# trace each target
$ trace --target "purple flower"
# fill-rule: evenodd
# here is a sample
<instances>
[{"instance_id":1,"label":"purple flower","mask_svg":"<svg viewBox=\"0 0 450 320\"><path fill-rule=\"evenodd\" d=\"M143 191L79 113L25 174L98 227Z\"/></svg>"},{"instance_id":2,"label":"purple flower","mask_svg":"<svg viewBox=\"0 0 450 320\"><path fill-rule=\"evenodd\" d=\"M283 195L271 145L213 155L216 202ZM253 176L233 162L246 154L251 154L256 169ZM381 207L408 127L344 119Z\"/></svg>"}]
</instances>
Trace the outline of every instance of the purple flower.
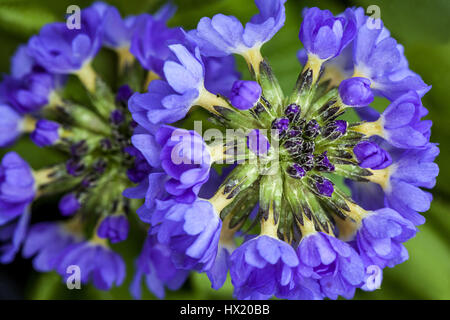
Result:
<instances>
[{"instance_id":1,"label":"purple flower","mask_svg":"<svg viewBox=\"0 0 450 320\"><path fill-rule=\"evenodd\" d=\"M244 28L242 24L236 17L218 14L211 18L203 17L198 24L196 29L189 32L189 35L200 49L203 55L207 56L222 57L231 54L239 54L243 55L252 49L259 49L265 42L269 41L284 24L285 20L285 11L284 4L287 0L254 0L261 13L252 17Z\"/></svg>"},{"instance_id":2,"label":"purple flower","mask_svg":"<svg viewBox=\"0 0 450 320\"><path fill-rule=\"evenodd\" d=\"M392 101L409 91L414 90L421 98L431 87L424 83L420 76L409 70L408 62L404 54L404 50L403 46L399 45L395 39L391 37L389 32L382 24L380 28L371 28L366 22L367 16L361 16L362 20L354 41L353 57L355 68L355 73L364 77L369 78L372 82L372 89L377 93L384 96ZM363 11L359 8L355 10Z\"/></svg>"},{"instance_id":3,"label":"purple flower","mask_svg":"<svg viewBox=\"0 0 450 320\"><path fill-rule=\"evenodd\" d=\"M100 48L102 39L102 25L101 18L96 9L91 7L81 11L81 29L68 29L65 22L59 22L48 24L43 27L38 35L32 37L28 44L28 53L42 66L52 73L63 74L73 73L82 68L85 63L90 61L97 53Z\"/></svg>"},{"instance_id":4,"label":"purple flower","mask_svg":"<svg viewBox=\"0 0 450 320\"><path fill-rule=\"evenodd\" d=\"M231 55L224 57L203 57L203 61L205 70L205 75L204 84L206 89L210 92L214 94L220 94L230 98L230 96L233 83L241 77L241 74L237 71L236 66L235 57Z\"/></svg>"},{"instance_id":5,"label":"purple flower","mask_svg":"<svg viewBox=\"0 0 450 320\"><path fill-rule=\"evenodd\" d=\"M207 271L207 275L211 283L211 287L216 290L219 290L224 284L227 278L228 272L230 268L230 256L234 249L234 245L230 246L222 244L219 241L219 245L216 258L212 267Z\"/></svg>"},{"instance_id":6,"label":"purple flower","mask_svg":"<svg viewBox=\"0 0 450 320\"><path fill-rule=\"evenodd\" d=\"M377 170L386 168L393 163L391 157L387 151L381 148L374 142L367 141L363 141L354 147L353 151L358 160L359 164L362 168L369 168Z\"/></svg>"},{"instance_id":7,"label":"purple flower","mask_svg":"<svg viewBox=\"0 0 450 320\"><path fill-rule=\"evenodd\" d=\"M329 10L321 10L315 7L304 10L304 18L300 30L299 37L305 48L308 55L313 55L322 60L327 60L338 56L343 49L353 40L356 32L356 22L352 9L347 9L343 16L335 17Z\"/></svg>"},{"instance_id":8,"label":"purple flower","mask_svg":"<svg viewBox=\"0 0 450 320\"><path fill-rule=\"evenodd\" d=\"M12 220L10 220L4 224L0 224L0 263L4 264L11 263L14 259L20 248L26 236L30 220L31 212L27 207L24 213L20 216Z\"/></svg>"},{"instance_id":9,"label":"purple flower","mask_svg":"<svg viewBox=\"0 0 450 320\"><path fill-rule=\"evenodd\" d=\"M114 285L119 286L122 284L125 278L125 265L121 257L116 253L102 245L91 242L78 242L70 245L64 248L59 254L54 263L56 270L65 280L71 275L68 271L68 266L77 265L80 269L81 283L86 284L91 281L95 287L101 290L110 290Z\"/></svg>"},{"instance_id":10,"label":"purple flower","mask_svg":"<svg viewBox=\"0 0 450 320\"><path fill-rule=\"evenodd\" d=\"M79 201L74 193L69 193L64 196L61 199L58 206L60 211L63 216L70 216L75 214L81 207L81 205Z\"/></svg>"},{"instance_id":11,"label":"purple flower","mask_svg":"<svg viewBox=\"0 0 450 320\"><path fill-rule=\"evenodd\" d=\"M376 265L381 268L388 267L392 267L408 259L408 253L406 249L402 244L416 235L416 227L409 221L405 219L395 211L389 208L385 208L370 213L363 219L355 239L357 249L360 254L365 266Z\"/></svg>"},{"instance_id":12,"label":"purple flower","mask_svg":"<svg viewBox=\"0 0 450 320\"><path fill-rule=\"evenodd\" d=\"M194 203L188 204L178 203L174 200L162 201L157 201L157 206L151 217L152 228L149 232L157 236L158 242L167 245L171 251L172 260L177 268L188 270L192 269L202 272L209 270L213 266L217 253L222 222L217 213L210 202L197 199Z\"/></svg>"},{"instance_id":13,"label":"purple flower","mask_svg":"<svg viewBox=\"0 0 450 320\"><path fill-rule=\"evenodd\" d=\"M44 222L33 225L30 229L25 240L22 253L25 258L29 258L33 257L33 266L37 271L44 272L48 272L53 270L57 267L55 264L63 250L69 246L81 240L80 237L70 232L64 225L53 222Z\"/></svg>"},{"instance_id":14,"label":"purple flower","mask_svg":"<svg viewBox=\"0 0 450 320\"><path fill-rule=\"evenodd\" d=\"M315 279L319 282L323 295L332 299L336 299L340 295L348 299L353 297L356 287L360 286L364 279L365 272L363 263L357 252L344 242L321 232L317 232L305 236L301 241L297 249L297 254L300 261L299 266L299 271L301 275L307 278Z\"/></svg>"},{"instance_id":15,"label":"purple flower","mask_svg":"<svg viewBox=\"0 0 450 320\"><path fill-rule=\"evenodd\" d=\"M14 109L7 105L0 104L0 147L5 147L10 145L14 143L21 134L23 130L22 126L23 124L23 119L21 115L14 110Z\"/></svg>"},{"instance_id":16,"label":"purple flower","mask_svg":"<svg viewBox=\"0 0 450 320\"><path fill-rule=\"evenodd\" d=\"M278 294L280 289L293 283L295 270L299 263L299 261L293 248L285 242L265 235L262 235L245 242L233 252L230 258L230 273L232 282L235 289L235 296L239 299L266 299Z\"/></svg>"},{"instance_id":17,"label":"purple flower","mask_svg":"<svg viewBox=\"0 0 450 320\"><path fill-rule=\"evenodd\" d=\"M181 28L168 28L165 21L158 19L147 14L143 14L136 18L135 24L138 26L132 38L130 51L139 61L144 68L154 72L163 78L164 74L163 69L164 64L169 58L173 58L173 54L170 45L176 43L185 44L185 36Z\"/></svg>"},{"instance_id":18,"label":"purple flower","mask_svg":"<svg viewBox=\"0 0 450 320\"><path fill-rule=\"evenodd\" d=\"M261 133L259 129L253 129L247 136L247 147L254 153L259 156L267 154L270 148L270 144L267 138L264 134Z\"/></svg>"},{"instance_id":19,"label":"purple flower","mask_svg":"<svg viewBox=\"0 0 450 320\"><path fill-rule=\"evenodd\" d=\"M366 78L356 77L352 77L354 78L347 79L341 82L339 86L339 94L344 104L354 107L363 107L368 105L373 102L374 98L373 94L370 88L370 80Z\"/></svg>"},{"instance_id":20,"label":"purple flower","mask_svg":"<svg viewBox=\"0 0 450 320\"><path fill-rule=\"evenodd\" d=\"M137 134L132 137L132 142L135 147L139 149L150 165L155 168L159 168L168 176L165 179L164 175L157 177L159 182L165 181L164 186L166 191L170 194L176 197L177 201L188 203L195 201L197 195L201 187L208 179L212 160L207 146L199 134L194 131L190 131L167 126L162 126L155 135L145 134ZM161 186L156 184L157 188L161 188ZM158 193L152 190L153 194Z\"/></svg>"},{"instance_id":21,"label":"purple flower","mask_svg":"<svg viewBox=\"0 0 450 320\"><path fill-rule=\"evenodd\" d=\"M36 122L35 130L31 134L31 139L37 146L42 147L53 145L59 138L59 131L60 125L56 122L43 119Z\"/></svg>"},{"instance_id":22,"label":"purple flower","mask_svg":"<svg viewBox=\"0 0 450 320\"><path fill-rule=\"evenodd\" d=\"M49 98L51 93L56 87L54 76L44 72L37 73L30 73L21 78L14 78L9 76L5 76L3 81L0 86L0 94L6 98L7 103L13 107L17 111L21 113L29 113L37 111L49 103Z\"/></svg>"},{"instance_id":23,"label":"purple flower","mask_svg":"<svg viewBox=\"0 0 450 320\"><path fill-rule=\"evenodd\" d=\"M436 178L439 172L439 166L433 162L439 153L439 148L434 144L430 143L423 149L413 149L407 150L394 158L393 165L389 175L389 180L384 191L386 194L386 204L407 219L411 221L416 225L424 224L425 218L416 212L424 212L429 210L432 198L431 194L422 190L421 187L430 189L434 187L436 183Z\"/></svg>"},{"instance_id":24,"label":"purple flower","mask_svg":"<svg viewBox=\"0 0 450 320\"><path fill-rule=\"evenodd\" d=\"M195 102L204 88L204 67L197 49L194 57L185 46L177 45L168 46L172 52L176 55L178 62L169 60L165 63L163 68L165 77L168 81L155 80L150 83L147 93L136 93L129 99L129 108L135 121L147 129L151 131L153 126L163 123L172 123L184 118L191 107Z\"/></svg>"},{"instance_id":25,"label":"purple flower","mask_svg":"<svg viewBox=\"0 0 450 320\"><path fill-rule=\"evenodd\" d=\"M103 219L99 226L97 231L97 235L101 238L105 238L109 239L113 243L117 243L126 240L128 236L129 228L129 223L127 218L121 214L117 216L108 216Z\"/></svg>"},{"instance_id":26,"label":"purple flower","mask_svg":"<svg viewBox=\"0 0 450 320\"><path fill-rule=\"evenodd\" d=\"M425 146L428 142L429 138L427 135L429 127L424 126L420 119L422 117L423 107L419 97L416 92L411 91L394 100L385 110L381 116L380 121L383 127L382 131L383 137L392 145L399 148L415 148Z\"/></svg>"},{"instance_id":27,"label":"purple flower","mask_svg":"<svg viewBox=\"0 0 450 320\"><path fill-rule=\"evenodd\" d=\"M134 166L127 170L127 175L130 180L135 183L140 183L147 178L151 171L151 167L145 158L139 150L132 146L128 146L125 150L129 155L134 156Z\"/></svg>"},{"instance_id":28,"label":"purple flower","mask_svg":"<svg viewBox=\"0 0 450 320\"><path fill-rule=\"evenodd\" d=\"M432 195L420 188L425 188L429 189L433 188L436 182L436 178L439 172L439 167L433 162L439 153L439 148L434 144L430 143L422 149L396 149L391 147L388 150L392 157L393 162L392 165L384 169L383 178L376 182L381 185L370 183L363 183L355 182L349 183L352 193L352 198L363 206L365 209L372 210L380 209L387 206L393 209L397 212L404 218L410 221L415 225L420 225L425 222L425 218L418 213L429 210L432 199ZM390 146L381 145L385 148Z\"/></svg>"},{"instance_id":29,"label":"purple flower","mask_svg":"<svg viewBox=\"0 0 450 320\"><path fill-rule=\"evenodd\" d=\"M145 276L146 284L149 290L160 299L165 298L165 286L171 290L178 290L186 280L190 271L177 269L171 259L171 251L168 246L158 242L155 236L149 235L144 243L142 251L136 262L136 273L130 288L131 293L135 299L141 299L141 285L142 277Z\"/></svg>"},{"instance_id":30,"label":"purple flower","mask_svg":"<svg viewBox=\"0 0 450 320\"><path fill-rule=\"evenodd\" d=\"M27 162L22 159L16 152L8 152L3 158L0 165L0 225L3 225L23 214L26 208L33 200L35 196L35 181L30 167Z\"/></svg>"},{"instance_id":31,"label":"purple flower","mask_svg":"<svg viewBox=\"0 0 450 320\"><path fill-rule=\"evenodd\" d=\"M92 6L98 13L100 15L102 22L103 36L102 40L104 45L111 48L124 48L129 47L133 34L135 33L138 26L137 22L137 17L132 16L126 18L122 18L120 13L115 7L102 2L95 2Z\"/></svg>"},{"instance_id":32,"label":"purple flower","mask_svg":"<svg viewBox=\"0 0 450 320\"><path fill-rule=\"evenodd\" d=\"M253 81L238 80L234 82L231 92L230 96L230 100L233 106L241 110L246 110L251 108L255 106L259 99L262 93L262 89L257 82Z\"/></svg>"}]
</instances>

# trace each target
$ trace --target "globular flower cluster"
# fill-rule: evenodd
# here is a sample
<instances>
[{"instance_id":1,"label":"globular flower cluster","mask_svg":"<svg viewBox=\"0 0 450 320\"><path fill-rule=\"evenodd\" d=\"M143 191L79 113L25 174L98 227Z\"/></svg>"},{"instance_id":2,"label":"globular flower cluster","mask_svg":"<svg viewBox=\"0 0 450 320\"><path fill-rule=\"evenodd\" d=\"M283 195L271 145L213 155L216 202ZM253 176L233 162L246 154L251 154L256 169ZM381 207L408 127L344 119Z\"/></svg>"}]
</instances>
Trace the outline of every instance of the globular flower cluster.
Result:
<instances>
[{"instance_id":1,"label":"globular flower cluster","mask_svg":"<svg viewBox=\"0 0 450 320\"><path fill-rule=\"evenodd\" d=\"M81 11L82 29L69 29L61 22L49 24L18 49L12 60L11 75L5 77L0 86L0 147L9 147L24 133L38 146L62 151L66 161L36 171L13 150L5 155L0 165L0 263L10 263L22 247L23 257L32 258L36 271L57 271L65 280L68 266L78 265L82 270L82 283L91 282L102 291L123 283L126 276L125 263L113 244L127 240L134 219L145 229L142 251L135 263L136 268L130 290L135 299L141 297L141 280L159 299L165 297L165 289L178 290L192 271L205 272L216 290L223 286L229 273L237 299L323 299L352 298L356 289L376 290L381 283L383 269L406 261L409 255L403 244L414 236L432 202L431 194L423 189L433 189L439 169L434 161L440 150L430 139L431 121L423 119L428 113L420 99L431 88L410 69L402 48L381 22L375 29L361 8L350 8L335 17L329 10L305 8L299 36L304 47L297 55L303 66L292 93L285 95L261 49L285 23L285 0L254 0L259 11L245 26L236 17L219 14L201 19L194 31L167 27L166 22L176 11L169 4L153 15L146 14L122 18L116 8L99 2ZM31 225L34 200L55 194L60 196L59 209L61 219ZM100 50L115 51L118 83L108 85L91 65ZM66 96L63 90L67 83L84 87L89 101ZM192 129L192 118L206 117L215 134L204 134ZM234 54L245 58L252 79L244 80L236 70ZM376 95L387 100L390 105L381 112L370 107ZM354 109L361 119L352 123L345 114ZM232 139L220 140L221 132L234 132ZM349 190L336 183L345 179Z\"/></svg>"}]
</instances>

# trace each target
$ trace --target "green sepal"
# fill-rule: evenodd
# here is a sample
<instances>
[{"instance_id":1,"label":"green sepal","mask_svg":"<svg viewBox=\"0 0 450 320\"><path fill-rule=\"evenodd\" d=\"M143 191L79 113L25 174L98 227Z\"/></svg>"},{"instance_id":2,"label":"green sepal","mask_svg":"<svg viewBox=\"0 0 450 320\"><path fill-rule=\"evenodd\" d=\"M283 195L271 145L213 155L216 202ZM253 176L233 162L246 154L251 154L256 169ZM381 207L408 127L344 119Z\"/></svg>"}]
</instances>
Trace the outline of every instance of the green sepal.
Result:
<instances>
[{"instance_id":1,"label":"green sepal","mask_svg":"<svg viewBox=\"0 0 450 320\"><path fill-rule=\"evenodd\" d=\"M132 64L126 64L122 74L119 80L120 85L127 85L135 92L142 92L140 91L146 92L147 88L144 87L145 75L145 71L137 60L134 60Z\"/></svg>"},{"instance_id":2,"label":"green sepal","mask_svg":"<svg viewBox=\"0 0 450 320\"><path fill-rule=\"evenodd\" d=\"M259 83L262 89L263 95L267 101L270 101L272 109L268 111L273 119L282 114L283 110L284 94L278 81L269 64L265 59L260 64L260 68Z\"/></svg>"},{"instance_id":3,"label":"green sepal","mask_svg":"<svg viewBox=\"0 0 450 320\"><path fill-rule=\"evenodd\" d=\"M368 170L364 168L359 167L357 164L336 164L334 173L340 175L345 178L351 179L357 181L367 182L370 181L366 178L372 175L372 173Z\"/></svg>"},{"instance_id":4,"label":"green sepal","mask_svg":"<svg viewBox=\"0 0 450 320\"><path fill-rule=\"evenodd\" d=\"M223 194L227 195L227 199L231 199L249 187L258 179L259 175L259 169L257 165L248 163L246 163L237 166L227 177L223 183L221 187L223 187Z\"/></svg>"},{"instance_id":5,"label":"green sepal","mask_svg":"<svg viewBox=\"0 0 450 320\"><path fill-rule=\"evenodd\" d=\"M283 179L279 173L272 175L265 175L261 177L259 194L260 202L259 204L264 218L267 219L269 214L269 211L272 205L274 216L275 224L277 224L281 213L282 208L283 188Z\"/></svg>"},{"instance_id":6,"label":"green sepal","mask_svg":"<svg viewBox=\"0 0 450 320\"><path fill-rule=\"evenodd\" d=\"M233 201L233 202L223 209L220 215L223 221L228 215L232 216L228 226L229 230L234 228L247 219L251 212L254 208L259 200L258 195L258 186L257 182L251 186L238 194Z\"/></svg>"},{"instance_id":7,"label":"green sepal","mask_svg":"<svg viewBox=\"0 0 450 320\"><path fill-rule=\"evenodd\" d=\"M100 77L96 77L95 88L95 92L90 92L88 94L92 104L99 114L105 119L109 119L111 112L116 109L115 102L115 97L113 93L109 87Z\"/></svg>"}]
</instances>

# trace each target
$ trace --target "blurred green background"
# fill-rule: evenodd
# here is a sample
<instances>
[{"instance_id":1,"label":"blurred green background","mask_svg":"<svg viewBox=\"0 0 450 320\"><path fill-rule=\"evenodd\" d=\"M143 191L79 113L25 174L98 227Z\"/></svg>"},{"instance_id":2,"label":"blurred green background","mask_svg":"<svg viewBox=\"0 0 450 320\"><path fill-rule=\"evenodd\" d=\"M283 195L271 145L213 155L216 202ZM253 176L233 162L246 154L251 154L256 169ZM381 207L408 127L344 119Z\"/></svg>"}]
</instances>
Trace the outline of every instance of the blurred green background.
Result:
<instances>
[{"instance_id":1,"label":"blurred green background","mask_svg":"<svg viewBox=\"0 0 450 320\"><path fill-rule=\"evenodd\" d=\"M425 213L427 223L419 227L420 231L417 236L406 244L410 254L408 261L392 269L386 268L381 289L371 293L357 292L356 299L450 299L450 183L450 105L450 4L449 0L383 0L348 0L344 1L328 0L288 0L286 6L286 26L263 49L263 55L268 58L284 89L291 90L300 69L295 53L301 46L297 36L301 20L301 12L304 7L316 6L338 13L351 6L361 6L378 5L381 10L381 18L397 40L403 45L412 70L420 74L426 83L434 87L422 100L430 112L428 118L433 120L432 140L440 144L441 153L437 160L441 170L436 188L432 191L434 199L430 212ZM128 270L127 284L108 292L102 292L85 285L82 290L68 291L56 274L40 274L33 271L29 261L20 260L9 266L0 266L0 297L9 297L39 299L129 299L128 286L132 274L133 260L139 252L142 240L142 235L134 235L125 243L114 247L126 257ZM93 1L55 0L38 1L0 0L0 72L7 73L11 56L19 44L24 43L46 23L63 19L68 5L75 4L85 8ZM194 28L201 17L221 13L233 15L245 22L257 11L252 0L177 0L178 11L170 25L180 25L187 29ZM229 282L219 291L212 290L205 275L194 274L180 291L167 293L167 299L228 299L232 297L232 287ZM125 15L154 11L165 2L156 0L116 0L107 2L116 6ZM22 141L15 147L35 168L43 165L49 156L26 141ZM154 298L145 288L144 298ZM51 207L43 205L43 211Z\"/></svg>"}]
</instances>

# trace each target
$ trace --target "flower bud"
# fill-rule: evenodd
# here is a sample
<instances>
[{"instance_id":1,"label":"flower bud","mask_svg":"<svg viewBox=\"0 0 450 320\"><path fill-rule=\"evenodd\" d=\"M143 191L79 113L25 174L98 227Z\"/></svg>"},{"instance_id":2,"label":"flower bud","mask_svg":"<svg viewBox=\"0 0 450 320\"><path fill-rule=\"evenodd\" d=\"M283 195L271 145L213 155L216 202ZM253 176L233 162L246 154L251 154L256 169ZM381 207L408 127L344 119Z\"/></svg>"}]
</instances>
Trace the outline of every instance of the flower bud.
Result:
<instances>
[{"instance_id":1,"label":"flower bud","mask_svg":"<svg viewBox=\"0 0 450 320\"><path fill-rule=\"evenodd\" d=\"M54 144L59 138L59 132L60 125L55 122L43 119L37 122L36 125L35 130L32 132L31 137L32 140L37 146L42 147L48 146Z\"/></svg>"},{"instance_id":2,"label":"flower bud","mask_svg":"<svg viewBox=\"0 0 450 320\"><path fill-rule=\"evenodd\" d=\"M360 77L354 77L342 81L339 87L339 94L342 100L346 105L354 107L361 107L368 106L374 99L372 91L370 87L371 82L369 79Z\"/></svg>"},{"instance_id":3,"label":"flower bud","mask_svg":"<svg viewBox=\"0 0 450 320\"><path fill-rule=\"evenodd\" d=\"M381 148L375 143L367 141L363 141L354 147L354 152L359 162L359 164L362 168L381 169L388 167L392 162L391 157L387 151Z\"/></svg>"},{"instance_id":4,"label":"flower bud","mask_svg":"<svg viewBox=\"0 0 450 320\"><path fill-rule=\"evenodd\" d=\"M60 211L63 216L69 216L73 215L80 209L81 205L74 193L70 193L68 194L67 194L63 197L61 199L58 206Z\"/></svg>"},{"instance_id":5,"label":"flower bud","mask_svg":"<svg viewBox=\"0 0 450 320\"><path fill-rule=\"evenodd\" d=\"M246 110L252 108L256 104L260 97L262 92L261 88L257 82L253 81L238 80L234 82L231 92L231 96L230 98L232 105L238 109L242 110Z\"/></svg>"}]
</instances>

